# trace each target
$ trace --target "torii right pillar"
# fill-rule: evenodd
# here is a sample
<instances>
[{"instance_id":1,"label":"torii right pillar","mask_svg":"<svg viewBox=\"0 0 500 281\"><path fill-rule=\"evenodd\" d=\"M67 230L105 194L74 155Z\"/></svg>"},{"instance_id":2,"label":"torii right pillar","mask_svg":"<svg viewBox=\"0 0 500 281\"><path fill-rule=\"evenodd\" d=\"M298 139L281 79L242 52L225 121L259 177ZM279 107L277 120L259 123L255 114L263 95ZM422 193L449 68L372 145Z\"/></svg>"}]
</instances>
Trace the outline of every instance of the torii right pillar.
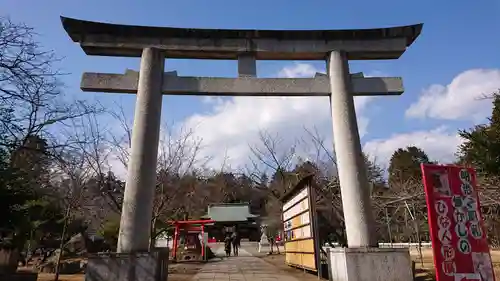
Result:
<instances>
[{"instance_id":1,"label":"torii right pillar","mask_svg":"<svg viewBox=\"0 0 500 281\"><path fill-rule=\"evenodd\" d=\"M370 191L366 168L362 152L357 122L348 63L347 54L342 51L333 51L328 54L327 61L327 70L330 82L331 92L330 98L332 122L334 132L333 136L340 185L348 248L337 248L329 249L328 256L330 281L412 281L413 277L410 254L407 249L390 249L378 248L373 211L371 204Z\"/></svg>"},{"instance_id":2,"label":"torii right pillar","mask_svg":"<svg viewBox=\"0 0 500 281\"><path fill-rule=\"evenodd\" d=\"M334 132L333 137L339 177L348 245L350 247L377 247L377 240L374 234L374 221L371 206L368 181L364 160L362 152L351 85L349 69L346 53L342 51L332 51L327 58L327 70L330 80L331 94L330 98L332 122Z\"/></svg>"}]
</instances>

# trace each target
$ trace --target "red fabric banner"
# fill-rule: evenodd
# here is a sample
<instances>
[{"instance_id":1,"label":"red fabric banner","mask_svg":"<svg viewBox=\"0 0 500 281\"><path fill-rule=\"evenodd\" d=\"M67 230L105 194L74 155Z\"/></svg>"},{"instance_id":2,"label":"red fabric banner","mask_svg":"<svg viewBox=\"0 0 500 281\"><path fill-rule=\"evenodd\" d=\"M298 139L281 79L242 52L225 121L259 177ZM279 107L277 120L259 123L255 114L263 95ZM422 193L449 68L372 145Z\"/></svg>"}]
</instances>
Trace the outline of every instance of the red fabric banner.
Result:
<instances>
[{"instance_id":1,"label":"red fabric banner","mask_svg":"<svg viewBox=\"0 0 500 281\"><path fill-rule=\"evenodd\" d=\"M479 200L476 187L476 174L474 169L454 166L422 164L421 166L426 197L429 226L432 244L437 281L466 281L470 280L495 281L486 233L482 218Z\"/></svg>"}]
</instances>

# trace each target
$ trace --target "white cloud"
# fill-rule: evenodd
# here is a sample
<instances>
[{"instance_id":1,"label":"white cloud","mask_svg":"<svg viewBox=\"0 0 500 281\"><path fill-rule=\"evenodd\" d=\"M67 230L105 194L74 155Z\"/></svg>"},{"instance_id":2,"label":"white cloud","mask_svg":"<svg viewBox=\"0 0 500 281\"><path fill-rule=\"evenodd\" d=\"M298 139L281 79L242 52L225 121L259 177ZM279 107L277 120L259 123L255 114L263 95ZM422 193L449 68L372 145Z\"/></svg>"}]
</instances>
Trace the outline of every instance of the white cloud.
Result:
<instances>
[{"instance_id":1,"label":"white cloud","mask_svg":"<svg viewBox=\"0 0 500 281\"><path fill-rule=\"evenodd\" d=\"M376 162L381 165L387 165L387 164L394 151L399 148L404 148L408 146L415 146L421 148L428 154L431 159L444 163L452 163L455 159L455 153L458 147L463 141L456 133L450 133L446 127L440 127L429 131L416 131L408 133L399 134L395 134L386 139L377 139L366 142L364 146L364 151L371 157L375 158Z\"/></svg>"},{"instance_id":2,"label":"white cloud","mask_svg":"<svg viewBox=\"0 0 500 281\"><path fill-rule=\"evenodd\" d=\"M223 98L218 96L202 96L201 99L202 103L210 105L219 105L223 103Z\"/></svg>"},{"instance_id":3,"label":"white cloud","mask_svg":"<svg viewBox=\"0 0 500 281\"><path fill-rule=\"evenodd\" d=\"M278 75L279 77L290 78L310 77L314 77L314 75L318 72L325 73L325 70L320 70L313 66L313 65L305 63L295 63L295 64L285 67L281 70L279 71Z\"/></svg>"},{"instance_id":4,"label":"white cloud","mask_svg":"<svg viewBox=\"0 0 500 281\"><path fill-rule=\"evenodd\" d=\"M235 169L248 162L251 151L248 145L259 144L259 131L266 131L278 135L286 142L282 144L283 148L305 135L304 127L309 128L315 127L327 138L331 140L332 130L329 99L325 97L234 97L212 105L212 109L209 113L193 115L184 120L183 127L188 128L193 128L197 137L202 138L204 146L203 154L214 157L209 166L220 168L223 162ZM282 69L279 73L279 77L312 77L317 72L322 72L310 64L298 63ZM355 97L355 104L358 115L358 123L361 137L365 134L369 120L363 116L363 111L371 99L367 97Z\"/></svg>"},{"instance_id":5,"label":"white cloud","mask_svg":"<svg viewBox=\"0 0 500 281\"><path fill-rule=\"evenodd\" d=\"M430 117L431 118L451 120L466 119L478 122L490 115L491 104L491 100L487 100L481 99L484 95L488 95L500 89L500 69L472 69L461 73L454 78L451 83L445 86L441 85L433 85L424 90L418 101L410 106L405 113L407 117L420 118Z\"/></svg>"},{"instance_id":6,"label":"white cloud","mask_svg":"<svg viewBox=\"0 0 500 281\"><path fill-rule=\"evenodd\" d=\"M120 157L120 152L113 150L109 155L105 162L105 166L111 171L112 171L114 175L118 178L122 180L126 180L127 170L127 169L123 163L122 159Z\"/></svg>"}]
</instances>

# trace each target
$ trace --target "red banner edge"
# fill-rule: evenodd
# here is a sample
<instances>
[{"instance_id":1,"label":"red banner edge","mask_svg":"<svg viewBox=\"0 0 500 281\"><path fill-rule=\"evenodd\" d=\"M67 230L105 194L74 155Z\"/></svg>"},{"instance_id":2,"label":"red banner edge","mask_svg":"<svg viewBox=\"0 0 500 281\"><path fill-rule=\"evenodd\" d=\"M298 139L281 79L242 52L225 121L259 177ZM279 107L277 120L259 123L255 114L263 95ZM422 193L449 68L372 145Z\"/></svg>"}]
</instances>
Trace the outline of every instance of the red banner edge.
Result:
<instances>
[{"instance_id":1,"label":"red banner edge","mask_svg":"<svg viewBox=\"0 0 500 281\"><path fill-rule=\"evenodd\" d=\"M433 206L430 205L434 201L432 197L430 188L427 184L426 167L433 167L438 165L430 165L421 163L421 169L423 182L427 208L428 215L429 233L431 237L431 242L433 254L433 261L435 269L436 277L436 281L440 281L441 274L439 269L438 271L438 261L436 251L438 245L437 244L436 237L434 237L434 233L433 228L435 223L437 223L435 216L436 214L433 213Z\"/></svg>"}]
</instances>

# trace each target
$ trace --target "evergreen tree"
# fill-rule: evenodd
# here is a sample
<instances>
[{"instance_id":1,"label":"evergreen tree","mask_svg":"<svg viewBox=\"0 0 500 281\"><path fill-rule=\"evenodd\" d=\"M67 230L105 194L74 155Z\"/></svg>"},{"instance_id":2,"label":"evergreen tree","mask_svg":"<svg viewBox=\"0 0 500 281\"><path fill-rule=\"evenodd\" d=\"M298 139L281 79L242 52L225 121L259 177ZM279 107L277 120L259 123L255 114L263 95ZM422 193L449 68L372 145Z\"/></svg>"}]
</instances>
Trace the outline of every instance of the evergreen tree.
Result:
<instances>
[{"instance_id":1,"label":"evergreen tree","mask_svg":"<svg viewBox=\"0 0 500 281\"><path fill-rule=\"evenodd\" d=\"M50 158L47 149L47 141L39 136L34 135L32 136L28 136L22 144L13 151L10 156L10 164L17 171L19 175L23 177L24 182L29 188L36 189L48 186L49 178L49 174Z\"/></svg>"},{"instance_id":2,"label":"evergreen tree","mask_svg":"<svg viewBox=\"0 0 500 281\"><path fill-rule=\"evenodd\" d=\"M36 198L32 190L24 188L23 183L18 174L10 165L7 152L0 148L0 211L2 215L0 217L0 227L1 233L0 238L4 243L6 238L10 241L17 236L19 228L26 224L25 217L25 213L22 207L28 202ZM15 240L13 244L17 244Z\"/></svg>"},{"instance_id":3,"label":"evergreen tree","mask_svg":"<svg viewBox=\"0 0 500 281\"><path fill-rule=\"evenodd\" d=\"M500 175L500 92L494 94L493 99L493 108L491 117L488 120L488 124L478 125L468 130L459 131L459 135L466 141L458 149L459 162L462 164L469 165L477 169L478 172L484 175L499 177Z\"/></svg>"},{"instance_id":4,"label":"evergreen tree","mask_svg":"<svg viewBox=\"0 0 500 281\"><path fill-rule=\"evenodd\" d=\"M389 184L392 186L398 186L402 184L407 184L416 183L421 181L421 175L420 164L425 163L431 163L431 162L427 154L421 149L417 147L413 146L409 146L404 149L400 148L395 151L391 157L388 170L389 175L388 176Z\"/></svg>"},{"instance_id":5,"label":"evergreen tree","mask_svg":"<svg viewBox=\"0 0 500 281\"><path fill-rule=\"evenodd\" d=\"M386 187L386 182L384 178L384 170L378 165L373 161L369 159L368 155L364 154L363 154L367 171L367 178L373 189L377 189L381 188Z\"/></svg>"},{"instance_id":6,"label":"evergreen tree","mask_svg":"<svg viewBox=\"0 0 500 281\"><path fill-rule=\"evenodd\" d=\"M39 189L35 188L31 185L31 180L27 175L25 170L16 168L8 159L11 158L5 150L0 149L0 214L0 227L1 233L0 238L1 246L22 249L27 240L43 233L52 231L58 233L55 229L61 230L59 221L62 217L62 212L57 203L49 196Z\"/></svg>"}]
</instances>

